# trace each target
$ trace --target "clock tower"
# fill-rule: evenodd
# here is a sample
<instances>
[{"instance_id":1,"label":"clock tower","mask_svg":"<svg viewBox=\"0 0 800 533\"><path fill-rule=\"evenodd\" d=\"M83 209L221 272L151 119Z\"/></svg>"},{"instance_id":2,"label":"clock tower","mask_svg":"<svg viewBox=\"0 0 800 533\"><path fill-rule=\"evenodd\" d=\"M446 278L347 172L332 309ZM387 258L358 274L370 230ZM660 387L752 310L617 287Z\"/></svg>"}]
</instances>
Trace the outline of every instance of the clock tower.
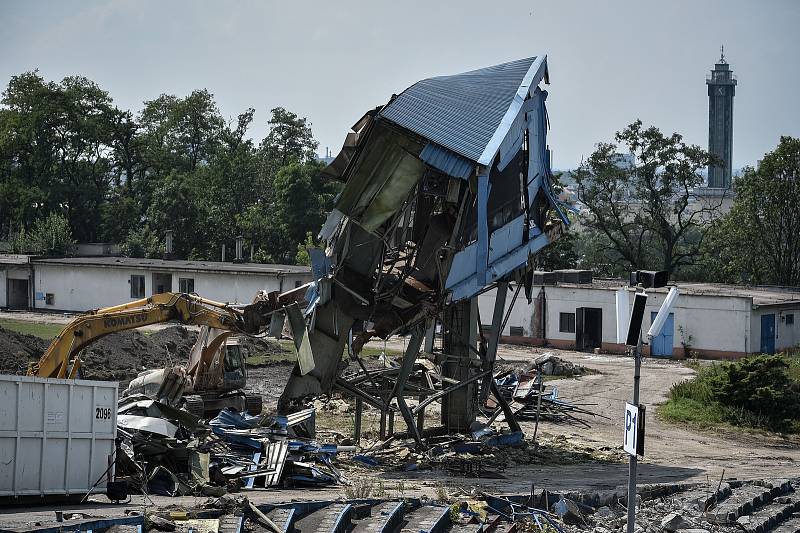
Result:
<instances>
[{"instance_id":1,"label":"clock tower","mask_svg":"<svg viewBox=\"0 0 800 533\"><path fill-rule=\"evenodd\" d=\"M721 50L721 56L714 69L706 79L709 98L709 142L708 151L721 159L722 165L710 165L708 169L708 188L728 189L731 185L732 165L733 116L733 100L737 81L724 57L724 46Z\"/></svg>"}]
</instances>

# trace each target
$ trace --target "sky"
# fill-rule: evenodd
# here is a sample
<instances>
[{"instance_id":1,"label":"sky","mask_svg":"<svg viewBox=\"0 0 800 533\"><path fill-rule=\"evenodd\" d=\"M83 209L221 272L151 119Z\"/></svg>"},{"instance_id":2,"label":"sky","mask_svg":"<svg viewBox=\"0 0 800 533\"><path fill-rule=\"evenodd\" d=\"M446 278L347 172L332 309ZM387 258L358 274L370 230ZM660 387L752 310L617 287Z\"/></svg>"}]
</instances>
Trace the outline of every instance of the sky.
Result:
<instances>
[{"instance_id":1,"label":"sky","mask_svg":"<svg viewBox=\"0 0 800 533\"><path fill-rule=\"evenodd\" d=\"M0 0L0 83L4 88L12 75L35 69L52 81L77 73L93 80L110 93L118 107L139 111L143 102L164 93L183 96L200 87L213 92L224 117L232 119L249 107L257 109L251 136L260 140L268 129L269 110L279 105L309 119L323 156L327 147L336 154L351 126L366 112L422 78L457 73L525 57L547 54L551 81L547 103L551 127L548 139L555 169L573 168L600 143L637 118L668 133L680 132L687 142L708 147L708 99L705 77L720 56L720 44L739 82L734 102L734 168L753 164L777 144L781 135L800 137L800 1L679 0L581 1L466 0L390 2L381 0L231 1L176 0L78 1Z\"/></svg>"}]
</instances>

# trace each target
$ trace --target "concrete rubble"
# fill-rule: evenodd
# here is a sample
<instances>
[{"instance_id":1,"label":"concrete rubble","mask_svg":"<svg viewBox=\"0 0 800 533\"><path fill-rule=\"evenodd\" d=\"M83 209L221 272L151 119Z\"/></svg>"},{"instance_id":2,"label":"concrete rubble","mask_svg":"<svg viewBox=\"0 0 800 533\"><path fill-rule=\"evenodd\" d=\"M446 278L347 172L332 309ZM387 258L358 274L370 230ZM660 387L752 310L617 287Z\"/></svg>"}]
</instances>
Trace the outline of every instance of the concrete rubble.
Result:
<instances>
[{"instance_id":1,"label":"concrete rubble","mask_svg":"<svg viewBox=\"0 0 800 533\"><path fill-rule=\"evenodd\" d=\"M149 531L206 531L235 533L261 531L275 533L302 532L337 533L377 531L385 533L420 531L439 533L480 533L530 531L549 533L620 533L626 530L625 488L614 490L584 493L578 492L559 493L541 489L525 494L493 494L477 491L439 490L435 499L423 497L390 498L364 497L333 500L307 500L279 503L255 503L244 494L215 496L193 505L128 512L125 516L95 516L85 513L60 511L53 524L40 523L29 528L14 528L9 531L103 530L114 526L116 531L139 527ZM730 481L732 489L726 492L705 484L664 484L643 486L638 504L635 530L644 533L700 533L704 531L718 533L795 533L800 530L800 500L794 494L800 483L799 478L792 480ZM720 521L713 518L715 509L725 509L751 502L752 494L760 492L760 504L749 507L745 515L750 521Z\"/></svg>"}]
</instances>

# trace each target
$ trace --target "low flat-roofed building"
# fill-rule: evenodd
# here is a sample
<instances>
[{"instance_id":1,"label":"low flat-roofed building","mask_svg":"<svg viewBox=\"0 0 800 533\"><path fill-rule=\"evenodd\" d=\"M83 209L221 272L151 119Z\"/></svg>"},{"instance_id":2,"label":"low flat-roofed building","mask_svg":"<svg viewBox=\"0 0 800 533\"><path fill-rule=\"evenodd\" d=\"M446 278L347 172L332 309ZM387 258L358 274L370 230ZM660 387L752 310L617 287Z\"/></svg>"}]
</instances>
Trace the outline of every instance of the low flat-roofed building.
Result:
<instances>
[{"instance_id":1,"label":"low flat-roofed building","mask_svg":"<svg viewBox=\"0 0 800 533\"><path fill-rule=\"evenodd\" d=\"M308 266L151 259L115 257L36 258L25 256L0 255L0 307L80 312L115 305L165 292L182 292L195 293L212 300L238 304L249 303L259 290L283 292L311 281L311 272Z\"/></svg>"},{"instance_id":2,"label":"low flat-roofed building","mask_svg":"<svg viewBox=\"0 0 800 533\"><path fill-rule=\"evenodd\" d=\"M680 294L660 335L645 346L645 353L658 357L680 358L694 355L711 358L732 358L754 353L775 353L800 345L800 289L773 287L751 287L701 283L677 282ZM623 353L626 347L617 339L617 291L626 286L624 280L594 280L589 283L562 283L534 286L530 305L524 297L518 297L502 335L503 341L509 342L589 351L598 348L602 351ZM647 290L648 298L642 328L644 332L648 330L667 294L668 288ZM494 303L494 290L480 296L479 305L482 317L490 317ZM628 291L628 317L633 301L633 288ZM506 310L512 301L510 295L507 299Z\"/></svg>"}]
</instances>

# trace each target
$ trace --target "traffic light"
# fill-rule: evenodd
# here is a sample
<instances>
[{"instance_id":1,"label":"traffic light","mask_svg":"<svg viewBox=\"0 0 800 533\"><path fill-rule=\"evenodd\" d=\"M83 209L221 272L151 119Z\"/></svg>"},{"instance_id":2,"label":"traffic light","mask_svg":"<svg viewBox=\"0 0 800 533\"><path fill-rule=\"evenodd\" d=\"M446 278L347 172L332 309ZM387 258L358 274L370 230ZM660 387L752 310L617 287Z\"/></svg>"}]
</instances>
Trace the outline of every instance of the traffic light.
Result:
<instances>
[{"instance_id":1,"label":"traffic light","mask_svg":"<svg viewBox=\"0 0 800 533\"><path fill-rule=\"evenodd\" d=\"M669 273L666 271L656 271L638 270L630 272L629 285L634 286L640 285L644 288L657 288L667 286L669 279Z\"/></svg>"}]
</instances>

